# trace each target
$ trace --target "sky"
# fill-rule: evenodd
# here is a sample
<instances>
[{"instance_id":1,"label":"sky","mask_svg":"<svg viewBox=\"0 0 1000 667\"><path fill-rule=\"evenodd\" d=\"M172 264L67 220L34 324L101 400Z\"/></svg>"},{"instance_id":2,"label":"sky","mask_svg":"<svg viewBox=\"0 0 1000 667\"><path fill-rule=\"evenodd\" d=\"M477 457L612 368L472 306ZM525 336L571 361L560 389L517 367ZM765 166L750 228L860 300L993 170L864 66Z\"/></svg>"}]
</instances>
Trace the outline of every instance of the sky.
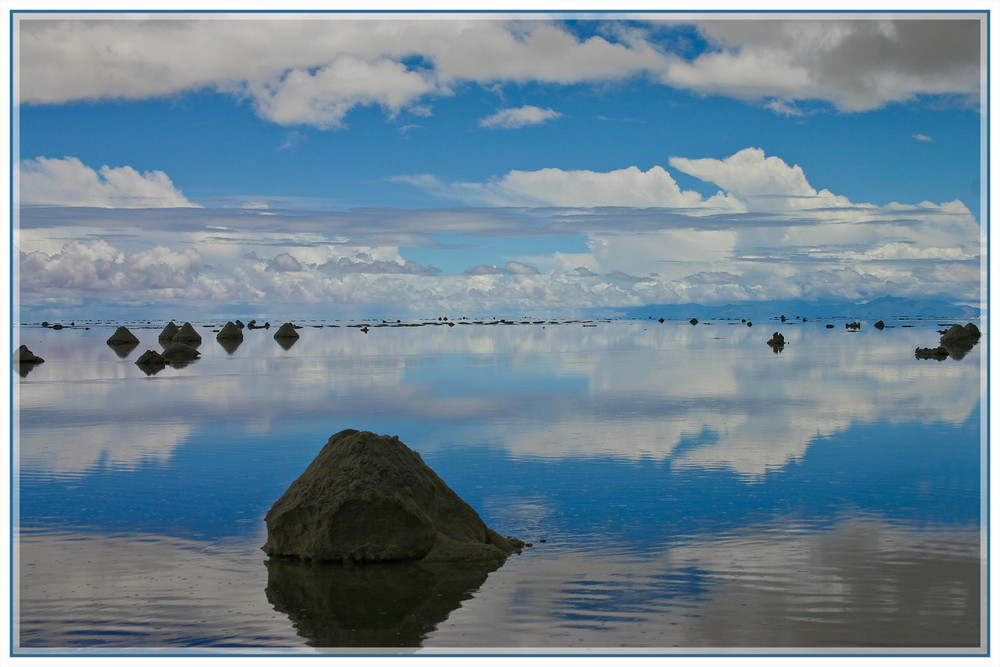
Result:
<instances>
[{"instance_id":1,"label":"sky","mask_svg":"<svg viewBox=\"0 0 1000 667\"><path fill-rule=\"evenodd\" d=\"M12 20L13 302L22 319L291 315L324 319L366 316L569 316L598 309L614 312L640 305L801 299L861 302L885 296L924 297L980 306L984 279L986 21L984 12L793 13L630 13L400 12L18 13Z\"/></svg>"}]
</instances>

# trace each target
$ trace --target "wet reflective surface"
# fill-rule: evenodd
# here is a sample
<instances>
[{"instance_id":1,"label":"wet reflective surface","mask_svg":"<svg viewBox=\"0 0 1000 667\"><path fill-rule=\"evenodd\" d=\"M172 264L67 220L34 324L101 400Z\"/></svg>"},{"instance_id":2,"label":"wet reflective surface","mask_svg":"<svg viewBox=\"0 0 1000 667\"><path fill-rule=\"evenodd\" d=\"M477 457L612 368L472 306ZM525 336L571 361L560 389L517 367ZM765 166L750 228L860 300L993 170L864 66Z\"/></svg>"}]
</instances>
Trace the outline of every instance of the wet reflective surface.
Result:
<instances>
[{"instance_id":1,"label":"wet reflective surface","mask_svg":"<svg viewBox=\"0 0 1000 667\"><path fill-rule=\"evenodd\" d=\"M265 329L246 330L240 346L222 346L205 323L193 323L203 337L198 360L147 374L134 363L146 349L163 350L156 339L164 323L129 327L142 342L125 355L104 343L115 327L20 328L18 341L46 360L14 380L17 489L15 638L22 653L166 648L174 652L310 652L369 647L420 652L533 648L546 651L605 650L658 652L774 648L814 652L852 651L982 653L984 609L982 362L987 338L959 359L916 360L913 349L936 345L944 322L887 322L886 330L829 328L822 322L701 323L611 322L390 327L301 322L300 338L287 350ZM398 435L496 530L535 544L494 572L448 574L413 565L365 570L265 561L263 515L333 434L348 427ZM765 343L776 330L786 339L780 352Z\"/></svg>"}]
</instances>

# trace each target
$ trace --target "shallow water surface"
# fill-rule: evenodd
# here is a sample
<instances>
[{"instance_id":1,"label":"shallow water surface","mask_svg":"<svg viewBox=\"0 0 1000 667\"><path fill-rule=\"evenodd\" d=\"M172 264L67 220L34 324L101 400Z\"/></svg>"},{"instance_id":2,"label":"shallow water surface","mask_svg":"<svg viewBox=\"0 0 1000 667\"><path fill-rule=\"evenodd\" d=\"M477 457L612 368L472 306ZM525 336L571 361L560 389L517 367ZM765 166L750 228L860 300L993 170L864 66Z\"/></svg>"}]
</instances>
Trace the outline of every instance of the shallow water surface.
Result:
<instances>
[{"instance_id":1,"label":"shallow water surface","mask_svg":"<svg viewBox=\"0 0 1000 667\"><path fill-rule=\"evenodd\" d=\"M299 340L285 350L268 330L245 331L244 343L227 351L203 322L200 360L147 375L133 363L145 349L156 349L161 323L130 327L142 343L127 353L104 344L115 328L19 328L20 341L46 361L15 379L15 646L17 654L149 651L215 653L582 651L671 653L726 651L982 653L985 645L983 506L983 341L961 359L915 360L913 348L936 346L943 322L892 322L884 331L828 329L823 322L701 323L615 321L506 325L437 322L417 327L303 325ZM399 436L497 531L534 543L492 573L398 564L370 568L269 562L259 547L265 542L264 514L333 434L348 427ZM788 342L778 354L765 344L774 329Z\"/></svg>"}]
</instances>

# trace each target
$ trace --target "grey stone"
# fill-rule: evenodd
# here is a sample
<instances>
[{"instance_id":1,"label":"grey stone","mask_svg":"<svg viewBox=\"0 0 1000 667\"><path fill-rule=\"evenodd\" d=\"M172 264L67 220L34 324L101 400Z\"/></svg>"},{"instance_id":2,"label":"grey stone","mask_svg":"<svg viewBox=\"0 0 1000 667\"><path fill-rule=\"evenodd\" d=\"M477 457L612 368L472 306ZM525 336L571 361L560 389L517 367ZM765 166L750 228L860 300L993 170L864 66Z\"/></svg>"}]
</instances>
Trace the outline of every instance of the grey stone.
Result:
<instances>
[{"instance_id":1,"label":"grey stone","mask_svg":"<svg viewBox=\"0 0 1000 667\"><path fill-rule=\"evenodd\" d=\"M504 537L486 526L479 514L443 482L416 453L394 437L348 429L333 435L305 471L272 506L265 518L268 537L263 549L270 557L285 556L317 561L372 562L402 560L426 562L504 562L508 555L524 547L521 541Z\"/></svg>"}]
</instances>

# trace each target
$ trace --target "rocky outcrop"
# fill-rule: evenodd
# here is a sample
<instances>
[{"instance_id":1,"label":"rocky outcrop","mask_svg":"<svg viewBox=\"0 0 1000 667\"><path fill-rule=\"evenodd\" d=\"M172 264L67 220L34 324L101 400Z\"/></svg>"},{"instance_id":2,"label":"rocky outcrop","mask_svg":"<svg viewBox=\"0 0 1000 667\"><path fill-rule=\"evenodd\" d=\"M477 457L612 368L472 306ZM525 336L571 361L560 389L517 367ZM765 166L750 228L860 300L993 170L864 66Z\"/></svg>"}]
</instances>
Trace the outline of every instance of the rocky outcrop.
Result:
<instances>
[{"instance_id":1,"label":"rocky outcrop","mask_svg":"<svg viewBox=\"0 0 1000 667\"><path fill-rule=\"evenodd\" d=\"M146 350L134 363L148 375L152 375L165 368L167 361L162 355L152 350Z\"/></svg>"},{"instance_id":2,"label":"rocky outcrop","mask_svg":"<svg viewBox=\"0 0 1000 667\"><path fill-rule=\"evenodd\" d=\"M300 336L291 322L286 322L275 332L274 337L275 339L286 338L296 339Z\"/></svg>"},{"instance_id":3,"label":"rocky outcrop","mask_svg":"<svg viewBox=\"0 0 1000 667\"><path fill-rule=\"evenodd\" d=\"M193 361L200 357L200 353L195 348L180 342L174 342L167 346L162 353L162 357L169 363L173 364Z\"/></svg>"},{"instance_id":4,"label":"rocky outcrop","mask_svg":"<svg viewBox=\"0 0 1000 667\"><path fill-rule=\"evenodd\" d=\"M962 359L979 341L981 337L981 333L977 326L971 322L963 326L956 324L941 333L940 344L937 348L916 348L915 353L916 359L931 359L942 360L948 357L958 360Z\"/></svg>"},{"instance_id":5,"label":"rocky outcrop","mask_svg":"<svg viewBox=\"0 0 1000 667\"><path fill-rule=\"evenodd\" d=\"M977 326L971 322L963 326L956 324L952 326L942 334L940 341L942 345L969 345L970 349L972 345L978 342L981 337L981 333Z\"/></svg>"},{"instance_id":6,"label":"rocky outcrop","mask_svg":"<svg viewBox=\"0 0 1000 667\"><path fill-rule=\"evenodd\" d=\"M126 326L119 326L111 337L106 341L108 345L130 345L134 346L139 344L139 340Z\"/></svg>"},{"instance_id":7,"label":"rocky outcrop","mask_svg":"<svg viewBox=\"0 0 1000 667\"><path fill-rule=\"evenodd\" d=\"M782 334L778 332L774 332L771 338L766 342L770 346L776 351L783 349L785 344L785 340Z\"/></svg>"},{"instance_id":8,"label":"rocky outcrop","mask_svg":"<svg viewBox=\"0 0 1000 667\"><path fill-rule=\"evenodd\" d=\"M158 336L159 340L168 340L172 341L173 339L178 333L180 329L177 326L172 320L164 328Z\"/></svg>"},{"instance_id":9,"label":"rocky outcrop","mask_svg":"<svg viewBox=\"0 0 1000 667\"><path fill-rule=\"evenodd\" d=\"M522 541L504 537L487 527L476 511L447 486L420 457L397 438L349 429L333 435L310 465L273 505L265 517L268 539L262 549L271 557L285 556L317 561L381 562L402 560L425 562L501 562L524 546Z\"/></svg>"},{"instance_id":10,"label":"rocky outcrop","mask_svg":"<svg viewBox=\"0 0 1000 667\"><path fill-rule=\"evenodd\" d=\"M26 345L21 345L13 354L12 362L15 367L21 364L33 365L36 364L44 363L44 359L32 353Z\"/></svg>"},{"instance_id":11,"label":"rocky outcrop","mask_svg":"<svg viewBox=\"0 0 1000 667\"><path fill-rule=\"evenodd\" d=\"M185 323L171 340L175 342L200 344L202 341L202 337L197 332L190 322L185 322Z\"/></svg>"},{"instance_id":12,"label":"rocky outcrop","mask_svg":"<svg viewBox=\"0 0 1000 667\"><path fill-rule=\"evenodd\" d=\"M217 335L217 340L243 340L243 332L241 327L230 321L221 329Z\"/></svg>"}]
</instances>

